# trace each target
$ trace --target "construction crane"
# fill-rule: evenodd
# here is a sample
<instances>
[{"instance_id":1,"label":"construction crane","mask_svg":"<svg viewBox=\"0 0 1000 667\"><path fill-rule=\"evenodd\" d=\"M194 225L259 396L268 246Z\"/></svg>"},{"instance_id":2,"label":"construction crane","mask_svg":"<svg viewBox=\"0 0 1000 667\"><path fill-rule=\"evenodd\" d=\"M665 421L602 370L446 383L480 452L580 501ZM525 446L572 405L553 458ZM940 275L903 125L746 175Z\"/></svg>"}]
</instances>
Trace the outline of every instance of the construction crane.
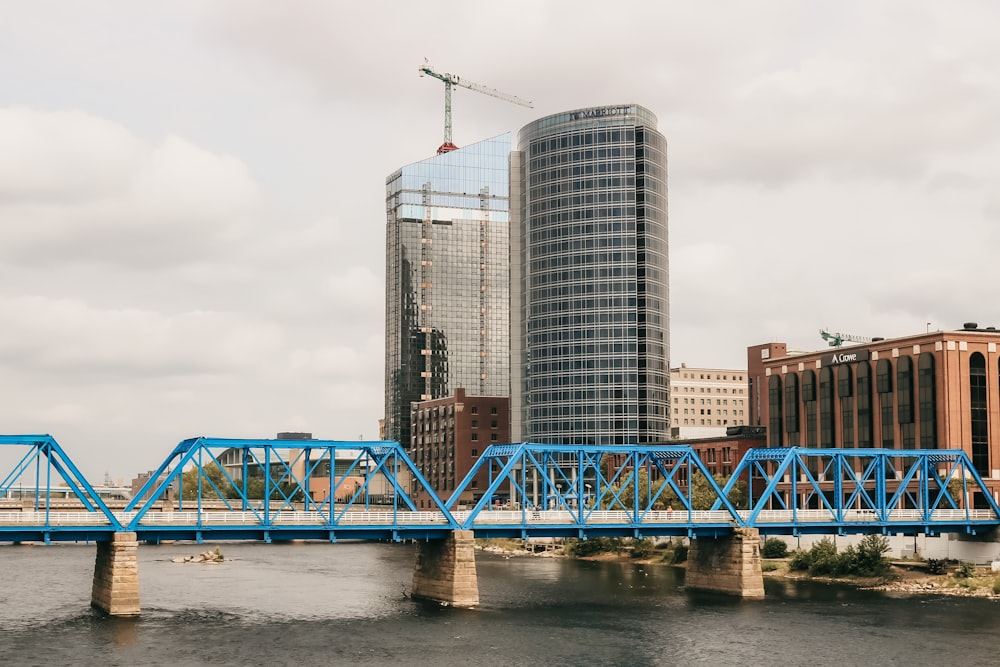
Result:
<instances>
[{"instance_id":1,"label":"construction crane","mask_svg":"<svg viewBox=\"0 0 1000 667\"><path fill-rule=\"evenodd\" d=\"M840 347L845 342L853 342L862 343L873 342L872 338L861 337L837 332L835 333L824 330L820 330L821 337L828 342L829 347Z\"/></svg>"},{"instance_id":2,"label":"construction crane","mask_svg":"<svg viewBox=\"0 0 1000 667\"><path fill-rule=\"evenodd\" d=\"M453 74L436 72L426 59L424 63L419 69L420 76L428 75L445 83L445 114L444 141L436 153L441 154L458 148L452 141L452 123L451 96L452 86L459 86L529 108L533 108L533 103L478 83L471 82Z\"/></svg>"}]
</instances>

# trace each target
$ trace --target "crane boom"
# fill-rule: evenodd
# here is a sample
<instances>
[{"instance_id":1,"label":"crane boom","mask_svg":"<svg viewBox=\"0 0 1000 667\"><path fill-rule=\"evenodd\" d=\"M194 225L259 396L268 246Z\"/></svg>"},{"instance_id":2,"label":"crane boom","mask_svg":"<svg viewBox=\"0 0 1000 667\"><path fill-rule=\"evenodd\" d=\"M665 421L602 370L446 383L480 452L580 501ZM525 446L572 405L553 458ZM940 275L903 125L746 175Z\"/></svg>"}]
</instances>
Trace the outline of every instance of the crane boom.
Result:
<instances>
[{"instance_id":1,"label":"crane boom","mask_svg":"<svg viewBox=\"0 0 1000 667\"><path fill-rule=\"evenodd\" d=\"M872 338L858 336L836 332L837 333L821 330L819 332L822 338L827 341L829 346L834 347L839 347L845 342L856 342L861 343L872 342Z\"/></svg>"},{"instance_id":2,"label":"crane boom","mask_svg":"<svg viewBox=\"0 0 1000 667\"><path fill-rule=\"evenodd\" d=\"M518 97L460 77L449 73L440 73L434 70L432 66L427 63L425 58L425 63L418 70L421 77L425 74L441 81L445 84L445 115L444 142L438 150L438 154L458 148L452 142L452 127L451 96L452 86L459 86L522 106L533 108L533 103Z\"/></svg>"}]
</instances>

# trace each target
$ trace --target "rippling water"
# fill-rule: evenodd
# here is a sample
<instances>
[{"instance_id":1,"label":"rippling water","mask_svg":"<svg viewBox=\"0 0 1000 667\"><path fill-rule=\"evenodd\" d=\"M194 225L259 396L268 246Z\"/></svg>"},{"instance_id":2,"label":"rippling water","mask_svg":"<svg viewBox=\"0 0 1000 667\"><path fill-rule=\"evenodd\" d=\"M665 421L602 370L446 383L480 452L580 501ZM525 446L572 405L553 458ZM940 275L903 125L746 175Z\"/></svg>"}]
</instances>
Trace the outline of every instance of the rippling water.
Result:
<instances>
[{"instance_id":1,"label":"rippling water","mask_svg":"<svg viewBox=\"0 0 1000 667\"><path fill-rule=\"evenodd\" d=\"M831 585L768 581L765 601L749 601L683 592L683 572L669 567L478 554L481 609L461 610L420 604L406 597L412 579L413 546L403 544L221 544L227 562L217 565L172 563L173 557L197 555L210 545L180 544L138 547L143 615L135 619L110 619L88 609L95 547L0 545L0 665L441 665L884 665L1000 665L996 644L1000 631L1000 606L987 600L939 597L907 598Z\"/></svg>"}]
</instances>

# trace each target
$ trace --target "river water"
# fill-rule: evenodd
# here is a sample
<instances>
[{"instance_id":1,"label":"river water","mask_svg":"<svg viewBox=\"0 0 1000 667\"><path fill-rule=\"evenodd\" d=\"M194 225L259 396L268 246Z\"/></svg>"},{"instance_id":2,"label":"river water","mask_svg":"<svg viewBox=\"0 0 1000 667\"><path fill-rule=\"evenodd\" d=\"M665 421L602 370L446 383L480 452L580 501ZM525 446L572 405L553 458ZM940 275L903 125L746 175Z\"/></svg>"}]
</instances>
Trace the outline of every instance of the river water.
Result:
<instances>
[{"instance_id":1,"label":"river water","mask_svg":"<svg viewBox=\"0 0 1000 667\"><path fill-rule=\"evenodd\" d=\"M168 665L172 667L215 665L432 665L436 666L565 665L887 665L1000 665L1000 604L979 598L903 597L825 584L767 581L765 600L750 601L684 592L682 571L664 566L477 554L481 607L476 610L441 608L408 599L415 553L409 544L221 543L224 564L172 563L174 557L196 555L216 545L176 544L138 547L143 616L133 619L109 619L89 609L95 547L80 545L0 545L0 665Z\"/></svg>"}]
</instances>

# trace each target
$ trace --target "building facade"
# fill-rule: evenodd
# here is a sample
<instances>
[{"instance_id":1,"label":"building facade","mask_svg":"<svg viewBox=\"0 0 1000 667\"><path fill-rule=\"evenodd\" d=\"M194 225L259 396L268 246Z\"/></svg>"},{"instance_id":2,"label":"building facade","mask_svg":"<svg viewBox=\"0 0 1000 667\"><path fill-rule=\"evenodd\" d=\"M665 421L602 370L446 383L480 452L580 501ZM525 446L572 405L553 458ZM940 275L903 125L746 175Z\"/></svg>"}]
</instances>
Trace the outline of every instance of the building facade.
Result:
<instances>
[{"instance_id":1,"label":"building facade","mask_svg":"<svg viewBox=\"0 0 1000 667\"><path fill-rule=\"evenodd\" d=\"M542 118L522 128L511 162L511 299L512 303L511 362L512 431L516 439L549 444L643 444L664 441L670 437L667 192L666 140L656 127L656 116L635 104L573 110Z\"/></svg>"},{"instance_id":2,"label":"building facade","mask_svg":"<svg viewBox=\"0 0 1000 667\"><path fill-rule=\"evenodd\" d=\"M1000 331L967 323L962 330L930 332L790 356L783 342L748 347L748 373L751 379L751 423L767 427L769 447L877 448L894 449L964 449L995 498L1000 498L1000 357ZM982 497L972 499L977 508L984 506Z\"/></svg>"},{"instance_id":3,"label":"building facade","mask_svg":"<svg viewBox=\"0 0 1000 667\"><path fill-rule=\"evenodd\" d=\"M506 134L405 166L387 178L385 389L384 438L409 443L411 403L447 397L460 387L480 395L509 395L509 172L510 134Z\"/></svg>"},{"instance_id":4,"label":"building facade","mask_svg":"<svg viewBox=\"0 0 1000 667\"><path fill-rule=\"evenodd\" d=\"M490 445L510 442L509 398L496 396L468 396L464 389L458 388L451 397L413 404L411 417L412 431L410 449L412 460L440 499L447 500L475 464L480 454ZM484 471L472 480L458 503L469 506L479 501L490 483L488 471ZM427 510L433 506L430 496L420 490L415 497L418 508Z\"/></svg>"},{"instance_id":5,"label":"building facade","mask_svg":"<svg viewBox=\"0 0 1000 667\"><path fill-rule=\"evenodd\" d=\"M683 364L670 370L671 414L671 433L673 438L708 438L725 436L729 427L748 425L748 378L746 370L699 368L690 368Z\"/></svg>"}]
</instances>

